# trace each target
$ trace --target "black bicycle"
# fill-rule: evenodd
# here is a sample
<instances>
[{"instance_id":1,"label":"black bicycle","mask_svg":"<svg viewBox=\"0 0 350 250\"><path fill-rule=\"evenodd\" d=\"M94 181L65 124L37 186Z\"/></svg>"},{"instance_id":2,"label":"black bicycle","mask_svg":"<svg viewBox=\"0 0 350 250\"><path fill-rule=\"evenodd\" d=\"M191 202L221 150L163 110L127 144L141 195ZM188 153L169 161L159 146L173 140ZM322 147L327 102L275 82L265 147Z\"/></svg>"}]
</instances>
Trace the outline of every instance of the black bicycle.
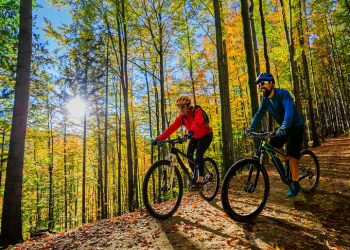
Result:
<instances>
[{"instance_id":1,"label":"black bicycle","mask_svg":"<svg viewBox=\"0 0 350 250\"><path fill-rule=\"evenodd\" d=\"M170 145L170 153L166 160L161 160L153 164L148 170L144 178L142 189L144 205L149 213L153 216L160 219L166 219L173 215L180 205L183 194L183 184L182 177L178 168L178 164L182 168L183 172L188 178L191 185L196 185L197 175L198 168L195 161L184 153L175 147L176 144L182 144L184 141L181 137L173 140L168 140L157 145L163 145L166 143ZM212 158L204 158L204 184L197 187L202 198L208 201L213 200L217 194L219 189L219 171L216 163ZM180 157L181 156L187 158L194 166L194 170L188 170Z\"/></svg>"},{"instance_id":2,"label":"black bicycle","mask_svg":"<svg viewBox=\"0 0 350 250\"><path fill-rule=\"evenodd\" d=\"M244 222L248 222L257 217L264 207L267 201L270 186L269 181L269 176L264 166L264 160L269 155L273 164L276 168L279 175L283 183L287 185L291 184L291 173L287 160L284 166L279 158L286 160L288 156L272 146L265 141L265 138L275 136L273 132L263 132L261 133L252 133L253 137L261 139L256 155L252 158L244 159L237 162L228 170L223 180L222 193L222 204L225 211L233 220ZM318 185L320 174L319 162L315 154L311 150L307 149L301 151L299 174L299 180L302 192L307 193L311 193Z\"/></svg>"}]
</instances>

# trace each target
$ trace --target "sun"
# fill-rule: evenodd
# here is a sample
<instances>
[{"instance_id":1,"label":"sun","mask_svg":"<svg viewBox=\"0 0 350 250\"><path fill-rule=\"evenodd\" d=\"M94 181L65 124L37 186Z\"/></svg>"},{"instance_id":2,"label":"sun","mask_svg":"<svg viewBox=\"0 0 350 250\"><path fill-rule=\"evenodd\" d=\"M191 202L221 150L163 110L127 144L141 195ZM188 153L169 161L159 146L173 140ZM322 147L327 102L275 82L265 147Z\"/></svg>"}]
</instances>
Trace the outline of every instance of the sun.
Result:
<instances>
[{"instance_id":1,"label":"sun","mask_svg":"<svg viewBox=\"0 0 350 250\"><path fill-rule=\"evenodd\" d=\"M68 114L71 118L77 119L81 119L83 118L85 113L86 105L83 99L79 96L77 96L69 101L65 106L66 110L67 110Z\"/></svg>"}]
</instances>

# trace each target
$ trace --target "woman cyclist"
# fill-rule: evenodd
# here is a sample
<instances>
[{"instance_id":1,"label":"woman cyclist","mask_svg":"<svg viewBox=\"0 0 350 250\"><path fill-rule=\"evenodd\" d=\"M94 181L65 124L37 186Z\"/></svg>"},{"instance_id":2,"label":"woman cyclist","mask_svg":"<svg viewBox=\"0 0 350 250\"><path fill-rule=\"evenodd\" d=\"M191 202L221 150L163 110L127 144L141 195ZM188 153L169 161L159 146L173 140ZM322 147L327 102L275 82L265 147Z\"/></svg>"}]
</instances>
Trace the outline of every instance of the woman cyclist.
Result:
<instances>
[{"instance_id":1,"label":"woman cyclist","mask_svg":"<svg viewBox=\"0 0 350 250\"><path fill-rule=\"evenodd\" d=\"M199 175L196 183L200 185L204 183L203 174L204 176L204 153L208 148L213 138L212 129L209 125L205 118L204 113L200 107L195 107L191 105L191 101L189 97L185 96L182 96L177 99L176 104L180 112L180 113L175 120L163 133L159 135L153 143L155 145L160 141L164 141L175 131L183 125L184 125L188 132L187 138L191 140L188 145L187 154L192 159L195 151L196 151L196 162L198 166ZM194 166L189 162L192 171Z\"/></svg>"}]
</instances>

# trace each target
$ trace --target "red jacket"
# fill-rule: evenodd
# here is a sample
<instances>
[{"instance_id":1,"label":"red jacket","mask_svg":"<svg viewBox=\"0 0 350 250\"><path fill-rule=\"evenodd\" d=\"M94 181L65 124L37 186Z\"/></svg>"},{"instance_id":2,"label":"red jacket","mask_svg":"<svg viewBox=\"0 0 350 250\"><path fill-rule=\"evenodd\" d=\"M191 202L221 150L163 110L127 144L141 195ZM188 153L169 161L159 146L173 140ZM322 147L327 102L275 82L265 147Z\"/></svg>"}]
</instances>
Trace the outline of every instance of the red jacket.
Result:
<instances>
[{"instance_id":1,"label":"red jacket","mask_svg":"<svg viewBox=\"0 0 350 250\"><path fill-rule=\"evenodd\" d=\"M181 127L182 123L182 118L185 126L188 131L193 133L192 137L196 139L200 139L204 137L205 135L213 133L211 127L207 124L205 122L201 109L197 108L194 113L194 117L193 118L192 113L193 107L189 109L188 108L187 116L183 116L181 113L170 126L160 135L156 138L157 140L162 141L166 140L171 134L179 128Z\"/></svg>"}]
</instances>

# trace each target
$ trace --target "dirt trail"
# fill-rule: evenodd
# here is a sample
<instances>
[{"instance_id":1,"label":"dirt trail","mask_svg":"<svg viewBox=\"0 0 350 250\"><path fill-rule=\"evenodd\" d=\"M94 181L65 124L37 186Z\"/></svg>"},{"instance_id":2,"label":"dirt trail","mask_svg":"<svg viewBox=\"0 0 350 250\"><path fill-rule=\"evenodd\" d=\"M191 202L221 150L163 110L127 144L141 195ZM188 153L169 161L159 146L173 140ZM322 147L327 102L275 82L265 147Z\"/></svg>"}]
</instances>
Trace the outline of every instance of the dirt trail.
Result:
<instances>
[{"instance_id":1,"label":"dirt trail","mask_svg":"<svg viewBox=\"0 0 350 250\"><path fill-rule=\"evenodd\" d=\"M165 221L159 221L151 217L144 211L126 214L120 217L91 224L66 232L60 233L35 241L27 242L21 245L22 249L162 249L259 249L319 249L350 249L350 136L341 138L329 139L320 147L313 149L319 158L321 169L320 185L315 193L311 195L301 194L292 199L286 197L287 187L279 181L270 180L271 185L269 198L266 206L262 213L253 224L245 224L232 221L222 210L220 199L220 195L211 203L204 202L197 193L189 193L185 195L178 211L172 218Z\"/></svg>"}]
</instances>

